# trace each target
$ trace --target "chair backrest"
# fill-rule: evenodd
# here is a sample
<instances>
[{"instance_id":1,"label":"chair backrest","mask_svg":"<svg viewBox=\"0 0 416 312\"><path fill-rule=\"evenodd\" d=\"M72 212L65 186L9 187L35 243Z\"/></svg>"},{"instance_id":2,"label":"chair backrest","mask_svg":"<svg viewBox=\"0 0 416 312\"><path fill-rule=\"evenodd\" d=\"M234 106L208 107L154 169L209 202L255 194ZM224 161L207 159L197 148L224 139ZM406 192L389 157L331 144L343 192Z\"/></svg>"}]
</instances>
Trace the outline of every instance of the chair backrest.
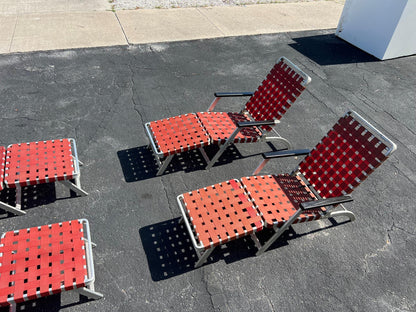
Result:
<instances>
[{"instance_id":1,"label":"chair backrest","mask_svg":"<svg viewBox=\"0 0 416 312\"><path fill-rule=\"evenodd\" d=\"M245 105L245 109L252 117L255 121L270 120L275 119L280 120L281 118L300 95L307 85L312 79L285 57L281 57L275 65L262 83L257 89ZM263 127L270 132L271 127Z\"/></svg>"},{"instance_id":2,"label":"chair backrest","mask_svg":"<svg viewBox=\"0 0 416 312\"><path fill-rule=\"evenodd\" d=\"M356 112L351 111L341 118L322 140L299 165L299 172L307 179L322 198L326 198L344 195L350 193L364 180L384 161L396 150L396 145L385 136Z\"/></svg>"},{"instance_id":3,"label":"chair backrest","mask_svg":"<svg viewBox=\"0 0 416 312\"><path fill-rule=\"evenodd\" d=\"M4 186L3 186L5 170L6 149L4 146L0 146L0 191L3 190Z\"/></svg>"}]
</instances>

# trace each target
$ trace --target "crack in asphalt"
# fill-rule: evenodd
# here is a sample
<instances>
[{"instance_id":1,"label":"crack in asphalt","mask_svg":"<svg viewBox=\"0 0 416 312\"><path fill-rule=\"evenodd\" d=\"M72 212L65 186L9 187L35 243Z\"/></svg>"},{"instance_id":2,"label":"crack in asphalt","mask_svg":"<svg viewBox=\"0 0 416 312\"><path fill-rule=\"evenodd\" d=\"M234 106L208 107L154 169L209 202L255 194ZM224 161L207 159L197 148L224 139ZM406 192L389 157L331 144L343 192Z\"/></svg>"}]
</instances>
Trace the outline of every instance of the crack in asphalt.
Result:
<instances>
[{"instance_id":1,"label":"crack in asphalt","mask_svg":"<svg viewBox=\"0 0 416 312\"><path fill-rule=\"evenodd\" d=\"M134 72L132 67L130 63L128 66L131 73L130 81L131 83L131 100L133 105L133 109L137 114L142 124L144 123L143 117L138 107L140 107L142 103L141 104L140 98L138 95L137 98L138 103L136 102L135 95L134 86L135 88L134 76Z\"/></svg>"},{"instance_id":2,"label":"crack in asphalt","mask_svg":"<svg viewBox=\"0 0 416 312\"><path fill-rule=\"evenodd\" d=\"M201 283L202 282L205 289L209 296L210 301L211 305L211 307L215 312L215 308L213 300L212 301L213 295L210 290L209 291L207 276L208 278L205 268L201 268L201 269L203 272L201 279Z\"/></svg>"},{"instance_id":3,"label":"crack in asphalt","mask_svg":"<svg viewBox=\"0 0 416 312\"><path fill-rule=\"evenodd\" d=\"M394 232L395 230L396 229L401 231L407 234L412 236L416 236L416 233L411 232L404 228L397 226L393 220L393 222L391 226L387 231L389 238L389 239L392 244L392 241L390 237L390 233Z\"/></svg>"},{"instance_id":4,"label":"crack in asphalt","mask_svg":"<svg viewBox=\"0 0 416 312\"><path fill-rule=\"evenodd\" d=\"M385 113L395 121L399 123L411 133L416 136L416 132L415 132L404 124L399 121L401 120L399 120L391 113L387 111L383 110L384 114Z\"/></svg>"},{"instance_id":5,"label":"crack in asphalt","mask_svg":"<svg viewBox=\"0 0 416 312\"><path fill-rule=\"evenodd\" d=\"M258 287L260 288L264 295L271 309L270 311L274 312L277 311L274 306L270 298L270 296L268 296L266 292L264 287L262 286L262 282L264 279L265 278L261 279L259 283L258 282Z\"/></svg>"},{"instance_id":6,"label":"crack in asphalt","mask_svg":"<svg viewBox=\"0 0 416 312\"><path fill-rule=\"evenodd\" d=\"M393 163L392 166L402 175L410 182L415 186L416 186L416 181L415 181L412 179L402 170Z\"/></svg>"}]
</instances>

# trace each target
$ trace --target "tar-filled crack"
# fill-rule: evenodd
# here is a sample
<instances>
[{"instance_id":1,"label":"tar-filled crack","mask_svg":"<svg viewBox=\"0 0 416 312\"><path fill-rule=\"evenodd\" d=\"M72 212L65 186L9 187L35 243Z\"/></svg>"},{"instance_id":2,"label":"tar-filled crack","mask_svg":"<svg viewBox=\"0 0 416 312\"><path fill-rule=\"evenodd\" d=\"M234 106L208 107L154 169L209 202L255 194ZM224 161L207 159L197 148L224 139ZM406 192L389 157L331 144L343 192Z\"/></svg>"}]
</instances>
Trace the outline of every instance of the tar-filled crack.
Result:
<instances>
[{"instance_id":1,"label":"tar-filled crack","mask_svg":"<svg viewBox=\"0 0 416 312\"><path fill-rule=\"evenodd\" d=\"M390 234L396 230L399 230L409 235L414 236L416 235L416 233L411 232L404 228L397 226L394 221L389 229L387 229L387 233L389 240L390 243L392 243L391 235Z\"/></svg>"},{"instance_id":2,"label":"tar-filled crack","mask_svg":"<svg viewBox=\"0 0 416 312\"><path fill-rule=\"evenodd\" d=\"M395 121L402 124L400 125L404 127L408 130L408 131L414 135L416 135L416 134L413 130L409 128L399 120L391 113L387 111L382 111L384 112Z\"/></svg>"},{"instance_id":3,"label":"tar-filled crack","mask_svg":"<svg viewBox=\"0 0 416 312\"><path fill-rule=\"evenodd\" d=\"M371 109L376 112L379 111L377 104L366 94L362 92L357 93L364 99L360 99L358 96L358 98Z\"/></svg>"},{"instance_id":4,"label":"tar-filled crack","mask_svg":"<svg viewBox=\"0 0 416 312\"><path fill-rule=\"evenodd\" d=\"M170 198L167 191L167 186L165 185L163 177L160 179L164 193L165 196L168 203L168 208L171 214L171 216L172 218L176 216L178 215L176 214L172 207L172 202L171 204Z\"/></svg>"},{"instance_id":5,"label":"tar-filled crack","mask_svg":"<svg viewBox=\"0 0 416 312\"><path fill-rule=\"evenodd\" d=\"M336 112L333 111L331 107L330 107L321 99L315 95L310 91L309 90L305 90L305 92L309 93L312 97L320 103L322 104L329 110L334 114L336 115Z\"/></svg>"},{"instance_id":6,"label":"tar-filled crack","mask_svg":"<svg viewBox=\"0 0 416 312\"><path fill-rule=\"evenodd\" d=\"M366 89L369 89L370 86L368 81L367 80L365 76L365 74L363 74L362 78L366 86Z\"/></svg>"},{"instance_id":7,"label":"tar-filled crack","mask_svg":"<svg viewBox=\"0 0 416 312\"><path fill-rule=\"evenodd\" d=\"M131 95L131 101L133 105L133 110L137 113L142 124L144 123L143 117L142 114L138 108L139 107L141 106L140 99L137 95L137 99L138 103L136 102L135 93L135 86L134 75L134 71L130 62L128 65L129 71L130 69Z\"/></svg>"},{"instance_id":8,"label":"tar-filled crack","mask_svg":"<svg viewBox=\"0 0 416 312\"><path fill-rule=\"evenodd\" d=\"M213 295L209 289L208 284L207 277L207 273L205 269L203 268L200 269L204 272L202 274L202 278L201 280L205 289L209 296L210 301L212 309L215 310L215 308L214 303L212 299Z\"/></svg>"}]
</instances>

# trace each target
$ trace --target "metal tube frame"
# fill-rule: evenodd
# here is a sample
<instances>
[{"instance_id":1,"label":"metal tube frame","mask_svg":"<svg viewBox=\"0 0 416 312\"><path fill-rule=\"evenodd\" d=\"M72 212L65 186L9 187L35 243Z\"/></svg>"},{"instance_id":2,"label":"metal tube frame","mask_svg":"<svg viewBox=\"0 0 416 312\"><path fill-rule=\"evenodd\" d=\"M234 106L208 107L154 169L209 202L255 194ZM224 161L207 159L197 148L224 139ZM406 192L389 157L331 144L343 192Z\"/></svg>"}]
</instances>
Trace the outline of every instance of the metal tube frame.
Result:
<instances>
[{"instance_id":1,"label":"metal tube frame","mask_svg":"<svg viewBox=\"0 0 416 312\"><path fill-rule=\"evenodd\" d=\"M183 195L179 195L178 197L177 195L177 202L179 206L182 216L180 220L180 222L184 222L190 236L192 243L197 255L199 260L196 262L194 267L197 268L204 264L208 258L215 248L215 245L208 249L205 249L204 245L200 243L198 243L195 237L195 234L189 221L188 218L184 205L184 199Z\"/></svg>"},{"instance_id":2,"label":"metal tube frame","mask_svg":"<svg viewBox=\"0 0 416 312\"><path fill-rule=\"evenodd\" d=\"M174 154L165 157L163 153L159 151L158 150L152 134L152 132L150 128L150 123L145 123L145 128L147 135L149 139L149 146L152 150L159 166L159 169L155 176L159 176L162 175L170 163L174 155ZM164 162L162 159L165 158Z\"/></svg>"},{"instance_id":3,"label":"metal tube frame","mask_svg":"<svg viewBox=\"0 0 416 312\"><path fill-rule=\"evenodd\" d=\"M74 183L66 179L59 182L67 187L73 191L80 196L86 196L89 194L81 188L80 175L80 165L84 165L78 158L76 144L74 138L67 138L70 142L72 149L72 158L74 166L74 170L73 175ZM0 201L0 208L5 210L16 215L24 215L27 213L21 209L22 199L22 189L21 191L22 186L18 183L16 183L16 206L13 206L6 203ZM4 186L10 188L5 183Z\"/></svg>"},{"instance_id":4,"label":"metal tube frame","mask_svg":"<svg viewBox=\"0 0 416 312\"><path fill-rule=\"evenodd\" d=\"M302 83L303 86L305 86L311 82L311 77L310 77L305 73L296 65L290 61L290 60L283 56L281 57L280 57L277 63L281 61L279 60L282 60L287 64L298 74L304 78L304 80Z\"/></svg>"},{"instance_id":5,"label":"metal tube frame","mask_svg":"<svg viewBox=\"0 0 416 312\"><path fill-rule=\"evenodd\" d=\"M156 176L162 175L165 170L169 164L172 159L173 155L170 155L166 157L165 161L162 161L163 155L157 148L150 127L150 123L145 123L145 128L150 142L150 146L156 156L159 165L159 169ZM214 155L212 159L209 159L203 147L199 148L203 156L207 163L206 169L210 169L215 163L229 145L233 143L235 136L242 130L237 127L232 134L226 141L224 144L220 145L219 151ZM305 87L312 79L297 66L285 57L280 57L277 62L278 64L281 60L288 65L291 69L303 78L302 85ZM259 141L280 141L289 149L293 148L291 144L288 140L284 138L276 131L273 126L272 131L277 135L275 136L267 137L261 127L257 128L263 133L260 137ZM216 96L212 102L207 109L207 112L212 112L221 98L222 97ZM249 116L250 120L254 119L246 112L244 113Z\"/></svg>"},{"instance_id":6,"label":"metal tube frame","mask_svg":"<svg viewBox=\"0 0 416 312\"><path fill-rule=\"evenodd\" d=\"M59 182L67 187L76 193L77 195L82 196L86 196L89 194L81 188L80 175L81 175L80 171L80 167L83 163L79 161L77 153L76 142L75 144L75 139L71 138L67 139L70 141L72 148L72 155L74 166L74 170L73 177L74 183L67 179L60 181Z\"/></svg>"},{"instance_id":7,"label":"metal tube frame","mask_svg":"<svg viewBox=\"0 0 416 312\"><path fill-rule=\"evenodd\" d=\"M90 298L99 299L103 297L103 294L96 292L94 286L95 278L95 274L93 258L92 248L96 246L91 240L91 236L90 232L89 223L87 219L79 219L78 221L83 224L84 228L84 232L85 234L83 239L85 244L86 250L85 249L87 268L87 276L85 280L85 287L74 289L79 293Z\"/></svg>"},{"instance_id":8,"label":"metal tube frame","mask_svg":"<svg viewBox=\"0 0 416 312\"><path fill-rule=\"evenodd\" d=\"M83 231L84 235L83 238L85 247L85 251L87 268L87 276L84 282L86 286L84 287L70 289L77 292L82 295L86 296L93 299L99 299L103 297L103 294L95 291L94 288L95 275L93 261L92 247L96 246L91 240L89 224L87 219L79 219L75 220L83 224ZM17 305L13 297L8 298L9 305L9 312L16 312ZM66 291L65 287L61 287L61 292Z\"/></svg>"},{"instance_id":9,"label":"metal tube frame","mask_svg":"<svg viewBox=\"0 0 416 312\"><path fill-rule=\"evenodd\" d=\"M299 209L288 219L280 228L273 224L273 229L275 232L262 246L261 244L255 235L252 239L258 248L256 255L258 256L268 249L296 220L303 211ZM355 217L354 213L346 209L343 204L339 204L339 205L327 207L321 218L322 219L334 218L336 217L343 216L348 217L350 221L354 221ZM319 194L308 181L299 171L295 170L290 174L299 176L305 184L311 191L317 199L323 199ZM258 175L270 159L264 159L256 169L254 170L253 175ZM335 211L333 210L339 207L343 210L339 210Z\"/></svg>"},{"instance_id":10,"label":"metal tube frame","mask_svg":"<svg viewBox=\"0 0 416 312\"><path fill-rule=\"evenodd\" d=\"M220 145L220 148L214 156L209 161L209 158L204 156L204 157L207 162L206 170L212 168L213 166L229 145L234 144L234 139L243 128L244 127L237 127L226 141L224 144ZM275 132L273 133L277 136L267 136L264 131L261 127L257 127L260 131L262 133L259 137L259 142L263 142L280 141L285 145L287 149L291 149L292 147L291 143L286 139L281 136L275 129L276 124L280 123L276 119L275 126L271 126L272 128L271 132ZM247 112L242 111L239 113L243 113L249 117L251 121L255 121L251 117Z\"/></svg>"},{"instance_id":11,"label":"metal tube frame","mask_svg":"<svg viewBox=\"0 0 416 312\"><path fill-rule=\"evenodd\" d=\"M389 157L397 148L397 145L383 134L375 127L355 111L350 111L345 114L346 115L350 115L355 119L359 121L362 126L363 126L368 130L388 147L388 149L385 156Z\"/></svg>"}]
</instances>

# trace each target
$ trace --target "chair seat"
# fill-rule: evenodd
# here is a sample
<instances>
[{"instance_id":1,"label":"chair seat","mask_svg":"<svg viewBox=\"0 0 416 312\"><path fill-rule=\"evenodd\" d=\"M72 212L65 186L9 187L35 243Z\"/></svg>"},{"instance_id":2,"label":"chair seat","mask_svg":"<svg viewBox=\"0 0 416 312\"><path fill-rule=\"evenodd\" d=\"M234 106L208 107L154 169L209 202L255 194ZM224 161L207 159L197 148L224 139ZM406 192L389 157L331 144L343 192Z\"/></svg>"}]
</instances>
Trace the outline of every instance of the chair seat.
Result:
<instances>
[{"instance_id":1,"label":"chair seat","mask_svg":"<svg viewBox=\"0 0 416 312\"><path fill-rule=\"evenodd\" d=\"M165 157L171 155L199 148L208 145L210 141L209 137L196 114L192 113L150 122L149 125L153 135L154 141L158 149L158 152L163 154Z\"/></svg>"},{"instance_id":2,"label":"chair seat","mask_svg":"<svg viewBox=\"0 0 416 312\"><path fill-rule=\"evenodd\" d=\"M264 225L268 227L281 226L299 209L300 203L315 200L316 198L306 185L298 177L285 174L281 175L255 176L242 178L241 182L235 179L183 194L185 204L188 215L193 227L196 240L206 249L222 244L237 238L245 236L262 229ZM318 220L326 210L322 207L302 213L294 223Z\"/></svg>"},{"instance_id":3,"label":"chair seat","mask_svg":"<svg viewBox=\"0 0 416 312\"><path fill-rule=\"evenodd\" d=\"M300 203L309 201L316 200L315 196L299 177L286 174L278 175L256 176L242 178L241 180L244 185L245 189L256 205L265 223L266 227L272 227L274 226L281 227L299 208ZM306 212L302 213L294 223L310 221L316 220L320 218L326 210L323 206L322 208L313 209Z\"/></svg>"},{"instance_id":4,"label":"chair seat","mask_svg":"<svg viewBox=\"0 0 416 312\"><path fill-rule=\"evenodd\" d=\"M240 237L246 236L263 228L263 222L261 218L249 198L245 193L242 184L237 180L231 180L183 194L186 209L194 230L196 241L206 249L214 247Z\"/></svg>"},{"instance_id":5,"label":"chair seat","mask_svg":"<svg viewBox=\"0 0 416 312\"><path fill-rule=\"evenodd\" d=\"M220 112L201 112L197 114L208 133L211 139L213 144L218 144L216 145L224 144L226 141L236 129L238 122L245 122L250 120L246 115L238 113ZM256 142L261 137L262 133L257 127L248 127L242 129L235 138L233 143L247 143Z\"/></svg>"},{"instance_id":6,"label":"chair seat","mask_svg":"<svg viewBox=\"0 0 416 312\"><path fill-rule=\"evenodd\" d=\"M17 303L77 288L84 287L88 278L83 229L83 223L79 220L70 221L3 233L0 246L0 306L7 306L13 303Z\"/></svg>"},{"instance_id":7,"label":"chair seat","mask_svg":"<svg viewBox=\"0 0 416 312\"><path fill-rule=\"evenodd\" d=\"M14 144L10 145L7 149L5 171L5 177L4 182L7 187L13 188L17 185L24 186L73 179L75 172L74 163L72 155L71 142L67 139L54 140Z\"/></svg>"}]
</instances>

